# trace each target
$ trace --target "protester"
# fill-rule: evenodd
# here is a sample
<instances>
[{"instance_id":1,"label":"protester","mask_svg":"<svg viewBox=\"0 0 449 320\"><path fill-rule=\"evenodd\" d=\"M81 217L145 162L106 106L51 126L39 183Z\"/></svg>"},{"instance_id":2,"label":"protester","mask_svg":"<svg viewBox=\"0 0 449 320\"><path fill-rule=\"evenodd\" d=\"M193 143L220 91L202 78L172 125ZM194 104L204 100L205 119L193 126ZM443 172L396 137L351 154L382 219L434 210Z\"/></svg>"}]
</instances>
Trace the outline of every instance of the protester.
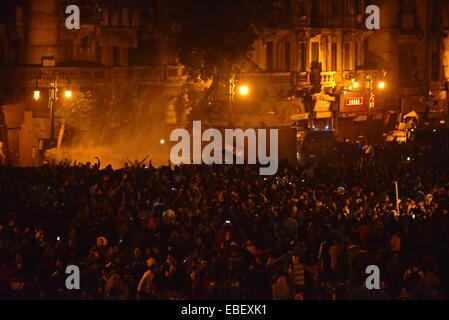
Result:
<instances>
[{"instance_id":1,"label":"protester","mask_svg":"<svg viewBox=\"0 0 449 320\"><path fill-rule=\"evenodd\" d=\"M275 176L261 177L256 166L183 166L154 168L140 163L115 170L109 166L101 168L100 163L52 166L48 165L37 168L0 167L0 298L49 299L307 299L432 299L449 298L449 211L448 149L439 149L437 161L432 153L404 163L401 159L414 150L394 144L369 146L369 159L362 145L337 141L326 148L333 157L318 156L302 167L281 166ZM378 265L381 271L382 290L374 294L365 288L367 265ZM70 291L65 288L65 268L76 264L81 270L81 290ZM398 184L400 203L396 205L395 180Z\"/></svg>"}]
</instances>

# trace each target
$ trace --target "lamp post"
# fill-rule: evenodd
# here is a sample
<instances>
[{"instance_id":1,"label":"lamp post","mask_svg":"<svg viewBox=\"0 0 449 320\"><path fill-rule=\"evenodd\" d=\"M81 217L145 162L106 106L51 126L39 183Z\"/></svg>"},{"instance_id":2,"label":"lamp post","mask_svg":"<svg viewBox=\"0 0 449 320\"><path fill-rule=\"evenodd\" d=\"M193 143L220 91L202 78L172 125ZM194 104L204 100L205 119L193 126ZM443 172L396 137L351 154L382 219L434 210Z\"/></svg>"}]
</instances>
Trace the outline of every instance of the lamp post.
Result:
<instances>
[{"instance_id":1,"label":"lamp post","mask_svg":"<svg viewBox=\"0 0 449 320\"><path fill-rule=\"evenodd\" d=\"M236 90L235 75L234 73L231 79L230 78L229 87L229 123L232 123L233 107L234 100L236 95ZM250 88L249 86L245 84L240 84L237 91L240 96L245 97L249 95L250 93Z\"/></svg>"},{"instance_id":2,"label":"lamp post","mask_svg":"<svg viewBox=\"0 0 449 320\"><path fill-rule=\"evenodd\" d=\"M235 94L235 74L233 74L229 82L229 122L231 125L232 121L233 105L233 102Z\"/></svg>"},{"instance_id":3,"label":"lamp post","mask_svg":"<svg viewBox=\"0 0 449 320\"><path fill-rule=\"evenodd\" d=\"M371 139L372 135L371 136L372 116L372 110L375 106L376 97L374 85L374 75L372 74L367 76L366 75L365 88L368 90L369 102L367 105L367 139L368 143L371 143ZM380 92L381 91L385 88L385 82L381 80L377 84L377 88Z\"/></svg>"},{"instance_id":4,"label":"lamp post","mask_svg":"<svg viewBox=\"0 0 449 320\"><path fill-rule=\"evenodd\" d=\"M58 88L58 80L66 80L70 78L66 72L61 72L57 70L51 70L53 71L44 72L40 71L35 75L36 79L36 87L33 93L33 97L36 102L40 99L39 80L44 80L49 83L48 106L50 110L50 139L52 143L55 141L55 111L57 99ZM64 91L64 97L68 99L72 98L72 92L69 88Z\"/></svg>"},{"instance_id":5,"label":"lamp post","mask_svg":"<svg viewBox=\"0 0 449 320\"><path fill-rule=\"evenodd\" d=\"M375 99L375 95L372 88L373 84L373 80L371 76L367 76L366 79L365 86L368 91L369 101L367 105L367 141L369 145L371 142L371 109L374 108Z\"/></svg>"}]
</instances>

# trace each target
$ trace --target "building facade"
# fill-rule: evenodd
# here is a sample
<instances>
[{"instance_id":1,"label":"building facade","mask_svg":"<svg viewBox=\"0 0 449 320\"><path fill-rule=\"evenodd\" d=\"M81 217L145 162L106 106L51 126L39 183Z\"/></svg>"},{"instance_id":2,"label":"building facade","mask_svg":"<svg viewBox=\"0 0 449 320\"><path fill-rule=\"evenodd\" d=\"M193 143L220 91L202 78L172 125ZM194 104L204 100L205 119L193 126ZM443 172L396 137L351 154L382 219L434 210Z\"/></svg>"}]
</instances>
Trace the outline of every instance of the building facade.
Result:
<instances>
[{"instance_id":1,"label":"building facade","mask_svg":"<svg viewBox=\"0 0 449 320\"><path fill-rule=\"evenodd\" d=\"M357 67L364 64L365 58L365 46L370 33L365 29L364 10L364 1L316 1L303 0L299 1L279 1L274 12L273 27L267 30L255 44L254 62L265 72L281 72L290 74L290 83L292 87L287 98L291 101L296 101L296 111L291 107L284 111L282 107L276 111L287 114L281 118L285 121L288 116L306 123L323 128L335 128L340 94L350 86L350 81L354 78ZM286 98L278 95L278 99Z\"/></svg>"},{"instance_id":2,"label":"building facade","mask_svg":"<svg viewBox=\"0 0 449 320\"><path fill-rule=\"evenodd\" d=\"M107 1L83 0L76 1L54 0L9 0L0 2L0 104L4 105L2 140L8 142L6 146L10 164L31 165L38 160L39 143L51 136L49 130L52 116L49 109L53 86L58 85L55 103L62 103L64 90L68 88L74 93L89 91L97 98L103 95L106 106L114 96L120 106L126 109L127 113L154 126L177 122L174 101L182 84L181 70L177 63L172 41L167 35L173 26L172 19L174 8L170 1L163 0ZM67 15L64 10L70 3L79 6L81 13L81 30L68 30L65 25ZM105 126L110 132L117 132L125 125L119 121L133 121L124 117L123 119L107 119ZM40 99L36 100L32 93L40 90ZM163 119L155 119L154 114L163 114ZM107 109L105 117L109 114Z\"/></svg>"},{"instance_id":3,"label":"building facade","mask_svg":"<svg viewBox=\"0 0 449 320\"><path fill-rule=\"evenodd\" d=\"M290 115L294 119L309 119L309 123L317 122L317 126L332 127L340 137L356 138L367 134L367 120L369 116L376 136L390 129L400 114L416 111L426 117L442 120L447 114L446 84L447 80L447 31L449 2L442 0L385 0L381 1L349 0L278 0L273 26L264 33L255 45L254 60L264 74L290 75L290 83L296 92L300 92L297 110L304 115ZM365 23L367 17L366 6L376 4L380 9L380 30L367 30ZM277 86L270 86L273 95L280 101L285 98ZM329 94L336 99L326 99L332 103L321 103L323 94ZM313 100L306 97L313 94ZM374 101L369 109L370 99ZM378 82L383 82L381 90ZM367 75L372 82L367 81Z\"/></svg>"}]
</instances>

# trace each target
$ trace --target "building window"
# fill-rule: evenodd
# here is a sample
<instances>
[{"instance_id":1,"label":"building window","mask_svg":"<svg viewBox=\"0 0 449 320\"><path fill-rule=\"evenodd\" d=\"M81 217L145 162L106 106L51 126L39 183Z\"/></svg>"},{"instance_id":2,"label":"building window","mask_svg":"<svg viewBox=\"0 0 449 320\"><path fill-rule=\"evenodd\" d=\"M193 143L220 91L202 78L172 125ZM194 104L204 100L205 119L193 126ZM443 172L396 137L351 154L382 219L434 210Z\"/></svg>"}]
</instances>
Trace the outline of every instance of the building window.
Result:
<instances>
[{"instance_id":1,"label":"building window","mask_svg":"<svg viewBox=\"0 0 449 320\"><path fill-rule=\"evenodd\" d=\"M413 59L410 52L408 51L401 51L399 57L399 77L401 82L413 81L412 62Z\"/></svg>"},{"instance_id":2,"label":"building window","mask_svg":"<svg viewBox=\"0 0 449 320\"><path fill-rule=\"evenodd\" d=\"M331 71L337 71L337 43L332 43L331 54Z\"/></svg>"},{"instance_id":3,"label":"building window","mask_svg":"<svg viewBox=\"0 0 449 320\"><path fill-rule=\"evenodd\" d=\"M320 0L313 0L312 3L311 23L314 26L319 26L321 23L320 6Z\"/></svg>"},{"instance_id":4,"label":"building window","mask_svg":"<svg viewBox=\"0 0 449 320\"><path fill-rule=\"evenodd\" d=\"M266 52L266 67L268 71L273 71L273 42L269 42L267 43Z\"/></svg>"},{"instance_id":5,"label":"building window","mask_svg":"<svg viewBox=\"0 0 449 320\"><path fill-rule=\"evenodd\" d=\"M110 18L109 25L115 27L119 27L121 24L121 8L119 7L111 7L109 13L110 11L109 20Z\"/></svg>"},{"instance_id":6,"label":"building window","mask_svg":"<svg viewBox=\"0 0 449 320\"><path fill-rule=\"evenodd\" d=\"M344 7L345 15L350 16L354 15L354 13L353 0L344 0Z\"/></svg>"},{"instance_id":7,"label":"building window","mask_svg":"<svg viewBox=\"0 0 449 320\"><path fill-rule=\"evenodd\" d=\"M84 36L84 37L80 39L77 56L76 59L79 60L83 61L87 61L91 60L91 56L94 50L94 43L88 36Z\"/></svg>"},{"instance_id":8,"label":"building window","mask_svg":"<svg viewBox=\"0 0 449 320\"><path fill-rule=\"evenodd\" d=\"M126 7L121 9L121 26L124 27L130 27L131 25L132 18L131 13L131 9Z\"/></svg>"},{"instance_id":9,"label":"building window","mask_svg":"<svg viewBox=\"0 0 449 320\"><path fill-rule=\"evenodd\" d=\"M400 3L400 11L402 14L401 18L402 20L402 29L406 30L410 30L415 28L416 2L415 0L401 0Z\"/></svg>"},{"instance_id":10,"label":"building window","mask_svg":"<svg viewBox=\"0 0 449 320\"><path fill-rule=\"evenodd\" d=\"M128 64L132 66L157 66L161 65L162 61L161 41L157 39L148 39L150 40L140 41L138 48L128 48ZM169 55L167 61L170 65L171 59Z\"/></svg>"},{"instance_id":11,"label":"building window","mask_svg":"<svg viewBox=\"0 0 449 320\"><path fill-rule=\"evenodd\" d=\"M298 15L301 16L306 16L305 4L305 0L299 0L298 5Z\"/></svg>"},{"instance_id":12,"label":"building window","mask_svg":"<svg viewBox=\"0 0 449 320\"><path fill-rule=\"evenodd\" d=\"M307 44L303 42L300 45L300 52L299 56L300 60L299 64L301 73L302 72L306 72L307 70Z\"/></svg>"},{"instance_id":13,"label":"building window","mask_svg":"<svg viewBox=\"0 0 449 320\"><path fill-rule=\"evenodd\" d=\"M120 47L113 47L113 65L115 66L119 66L120 64Z\"/></svg>"},{"instance_id":14,"label":"building window","mask_svg":"<svg viewBox=\"0 0 449 320\"><path fill-rule=\"evenodd\" d=\"M102 48L98 42L97 46L96 55L97 55L96 59L98 64L102 64Z\"/></svg>"},{"instance_id":15,"label":"building window","mask_svg":"<svg viewBox=\"0 0 449 320\"><path fill-rule=\"evenodd\" d=\"M350 58L351 52L351 44L347 42L347 43L344 44L344 70L351 70Z\"/></svg>"},{"instance_id":16,"label":"building window","mask_svg":"<svg viewBox=\"0 0 449 320\"><path fill-rule=\"evenodd\" d=\"M333 0L331 5L332 11L330 15L339 15L340 9L339 11L340 1L342 0Z\"/></svg>"},{"instance_id":17,"label":"building window","mask_svg":"<svg viewBox=\"0 0 449 320\"><path fill-rule=\"evenodd\" d=\"M283 7L284 12L289 13L291 11L292 7L292 0L284 0Z\"/></svg>"},{"instance_id":18,"label":"building window","mask_svg":"<svg viewBox=\"0 0 449 320\"><path fill-rule=\"evenodd\" d=\"M177 18L176 17L176 11L177 13L176 4L176 0L170 0L168 6L168 18L169 20Z\"/></svg>"},{"instance_id":19,"label":"building window","mask_svg":"<svg viewBox=\"0 0 449 320\"><path fill-rule=\"evenodd\" d=\"M167 64L170 65L176 65L177 63L176 49L176 45L174 41L173 40L169 40L167 44L168 49L167 52Z\"/></svg>"},{"instance_id":20,"label":"building window","mask_svg":"<svg viewBox=\"0 0 449 320\"><path fill-rule=\"evenodd\" d=\"M440 78L440 56L438 52L433 52L432 55L432 70L431 79L434 80L439 80Z\"/></svg>"},{"instance_id":21,"label":"building window","mask_svg":"<svg viewBox=\"0 0 449 320\"><path fill-rule=\"evenodd\" d=\"M416 12L416 1L414 0L401 0L400 7L400 12L410 14L415 14Z\"/></svg>"},{"instance_id":22,"label":"building window","mask_svg":"<svg viewBox=\"0 0 449 320\"><path fill-rule=\"evenodd\" d=\"M80 41L80 47L83 51L87 51L88 50L90 45L89 44L89 40L88 36L84 36Z\"/></svg>"},{"instance_id":23,"label":"building window","mask_svg":"<svg viewBox=\"0 0 449 320\"><path fill-rule=\"evenodd\" d=\"M291 44L292 43L289 42L285 43L285 69L286 71L290 71L291 69Z\"/></svg>"},{"instance_id":24,"label":"building window","mask_svg":"<svg viewBox=\"0 0 449 320\"><path fill-rule=\"evenodd\" d=\"M404 13L403 15L402 13L402 29L405 30L410 30L415 28L415 16L412 14L408 14Z\"/></svg>"},{"instance_id":25,"label":"building window","mask_svg":"<svg viewBox=\"0 0 449 320\"><path fill-rule=\"evenodd\" d=\"M361 9L361 0L354 0L354 8L355 14L360 14L362 10Z\"/></svg>"},{"instance_id":26,"label":"building window","mask_svg":"<svg viewBox=\"0 0 449 320\"><path fill-rule=\"evenodd\" d=\"M320 6L320 0L314 0L316 1L311 1L312 3L312 15L318 15L320 14L319 10Z\"/></svg>"},{"instance_id":27,"label":"building window","mask_svg":"<svg viewBox=\"0 0 449 320\"><path fill-rule=\"evenodd\" d=\"M319 43L317 42L312 42L312 62L319 62Z\"/></svg>"},{"instance_id":28,"label":"building window","mask_svg":"<svg viewBox=\"0 0 449 320\"><path fill-rule=\"evenodd\" d=\"M65 48L66 60L68 62L73 61L74 59L73 55L74 51L74 47L73 42L72 40L66 40Z\"/></svg>"}]
</instances>

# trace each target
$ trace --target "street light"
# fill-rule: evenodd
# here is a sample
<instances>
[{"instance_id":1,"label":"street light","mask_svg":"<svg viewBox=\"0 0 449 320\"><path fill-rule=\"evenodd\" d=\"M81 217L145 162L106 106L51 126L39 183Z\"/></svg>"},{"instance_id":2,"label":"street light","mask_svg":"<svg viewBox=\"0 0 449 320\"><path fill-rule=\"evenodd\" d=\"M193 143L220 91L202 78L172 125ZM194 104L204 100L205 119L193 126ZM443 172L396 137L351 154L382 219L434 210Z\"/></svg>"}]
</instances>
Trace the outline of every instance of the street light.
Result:
<instances>
[{"instance_id":1,"label":"street light","mask_svg":"<svg viewBox=\"0 0 449 320\"><path fill-rule=\"evenodd\" d=\"M73 94L70 85L70 73L60 71L56 69L51 69L45 72L39 71L35 74L36 80L36 86L33 92L33 97L36 102L40 99L39 80L43 80L47 83L49 88L48 95L48 106L50 110L50 139L53 143L55 140L55 109L57 101L58 89L58 81L63 80L68 80L69 84L66 88L64 92L64 97L68 99L72 98Z\"/></svg>"},{"instance_id":2,"label":"street light","mask_svg":"<svg viewBox=\"0 0 449 320\"><path fill-rule=\"evenodd\" d=\"M36 85L35 89L33 93L33 97L35 101L38 101L40 98L39 84L38 80L39 81L38 77L36 77Z\"/></svg>"},{"instance_id":3,"label":"street light","mask_svg":"<svg viewBox=\"0 0 449 320\"><path fill-rule=\"evenodd\" d=\"M233 104L235 97L237 94L244 98L250 94L250 90L249 86L244 84L240 85L236 85L236 76L237 75L233 74L229 82L229 123L232 123L233 119L232 120L233 108ZM238 86L238 90L236 90L237 88Z\"/></svg>"},{"instance_id":4,"label":"street light","mask_svg":"<svg viewBox=\"0 0 449 320\"><path fill-rule=\"evenodd\" d=\"M37 101L40 99L40 92L37 88L35 91L34 89L33 96L34 100Z\"/></svg>"},{"instance_id":5,"label":"street light","mask_svg":"<svg viewBox=\"0 0 449 320\"><path fill-rule=\"evenodd\" d=\"M241 85L239 88L239 94L242 96L246 96L248 95L250 90L249 91L249 87L245 85Z\"/></svg>"},{"instance_id":6,"label":"street light","mask_svg":"<svg viewBox=\"0 0 449 320\"><path fill-rule=\"evenodd\" d=\"M378 88L382 90L383 89L385 88L385 82L384 81L380 81L378 84Z\"/></svg>"},{"instance_id":7,"label":"street light","mask_svg":"<svg viewBox=\"0 0 449 320\"><path fill-rule=\"evenodd\" d=\"M359 89L359 81L358 83L357 81L353 83L353 87L357 89L358 87Z\"/></svg>"},{"instance_id":8,"label":"street light","mask_svg":"<svg viewBox=\"0 0 449 320\"><path fill-rule=\"evenodd\" d=\"M366 79L365 86L368 91L369 98L369 102L367 108L367 138L369 144L371 141L371 110L376 107L375 106L376 95L375 92L373 85L374 85L374 80L373 78L377 76L372 74L367 76L366 75ZM379 90L383 90L385 87L385 83L384 81L380 81L376 84Z\"/></svg>"}]
</instances>

